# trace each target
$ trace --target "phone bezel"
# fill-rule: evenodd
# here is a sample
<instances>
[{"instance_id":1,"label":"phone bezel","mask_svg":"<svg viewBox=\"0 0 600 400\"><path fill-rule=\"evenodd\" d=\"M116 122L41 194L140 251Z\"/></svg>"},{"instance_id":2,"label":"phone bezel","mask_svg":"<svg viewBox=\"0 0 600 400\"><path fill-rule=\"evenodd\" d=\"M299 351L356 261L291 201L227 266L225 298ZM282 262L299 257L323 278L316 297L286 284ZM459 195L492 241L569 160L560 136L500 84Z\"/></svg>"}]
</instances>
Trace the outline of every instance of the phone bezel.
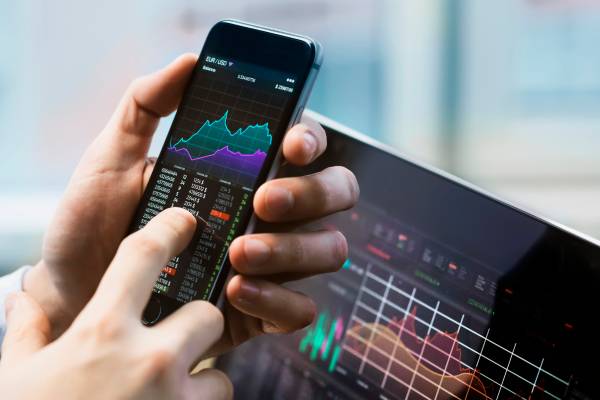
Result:
<instances>
[{"instance_id":1,"label":"phone bezel","mask_svg":"<svg viewBox=\"0 0 600 400\"><path fill-rule=\"evenodd\" d=\"M207 55L217 56L280 71L284 71L296 77L296 90L290 99L289 104L281 118L282 122L276 132L272 132L273 142L255 185L255 189L274 175L281 157L281 145L285 132L293 124L299 120L321 64L322 56L321 45L307 37L235 20L223 20L213 26L208 35L183 95L180 106L185 103L190 94L190 84ZM143 319L144 324L151 325L157 323L183 305L182 303L165 295L153 292L147 306L157 308L157 317L152 319ZM229 259L226 256L208 299L213 305L217 303L231 267ZM248 231L254 224L255 219L252 206L238 227L238 235ZM157 166L164 157L168 147L169 140L178 121L181 117L177 111L157 160ZM147 189L144 193L134 219L134 223L138 218L149 198L150 193ZM148 188L152 187L157 178L159 168L155 168L149 180ZM252 202L254 191L248 201ZM132 223L132 232L135 228Z\"/></svg>"}]
</instances>

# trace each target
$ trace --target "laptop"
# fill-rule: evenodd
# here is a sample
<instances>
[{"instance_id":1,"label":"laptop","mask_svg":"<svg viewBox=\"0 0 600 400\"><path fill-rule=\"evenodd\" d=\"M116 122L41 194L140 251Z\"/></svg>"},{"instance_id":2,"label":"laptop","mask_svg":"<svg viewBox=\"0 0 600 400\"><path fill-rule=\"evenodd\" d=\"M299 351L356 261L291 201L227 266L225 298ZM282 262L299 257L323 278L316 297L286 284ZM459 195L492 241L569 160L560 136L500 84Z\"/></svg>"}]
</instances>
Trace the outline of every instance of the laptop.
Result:
<instances>
[{"instance_id":1,"label":"laptop","mask_svg":"<svg viewBox=\"0 0 600 400\"><path fill-rule=\"evenodd\" d=\"M307 229L339 229L349 241L349 256L340 271L295 282L290 286L313 297L319 310L313 325L292 335L270 335L255 339L217 360L217 367L227 373L234 384L237 399L598 399L600 390L596 385L600 368L600 335L596 333L600 287L600 243L573 231L518 208L448 174L409 160L370 138L315 113L311 113L328 131L328 149L309 169L311 173L333 165L344 165L355 173L362 189L357 207L312 223ZM280 172L281 177L305 174L307 170L285 165Z\"/></svg>"}]
</instances>

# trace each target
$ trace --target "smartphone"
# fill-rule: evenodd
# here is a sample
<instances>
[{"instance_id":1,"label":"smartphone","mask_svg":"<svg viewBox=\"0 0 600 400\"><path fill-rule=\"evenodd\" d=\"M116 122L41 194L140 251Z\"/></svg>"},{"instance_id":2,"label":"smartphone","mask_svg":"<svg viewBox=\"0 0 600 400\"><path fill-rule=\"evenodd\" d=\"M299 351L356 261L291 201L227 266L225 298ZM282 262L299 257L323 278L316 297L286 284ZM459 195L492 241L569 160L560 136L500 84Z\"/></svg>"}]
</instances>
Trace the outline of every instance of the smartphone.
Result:
<instances>
[{"instance_id":1,"label":"smartphone","mask_svg":"<svg viewBox=\"0 0 600 400\"><path fill-rule=\"evenodd\" d=\"M141 318L145 325L155 324L187 302L198 299L216 303L230 268L228 250L233 239L251 229L253 195L258 186L275 174L281 155L280 147L286 130L299 120L320 67L322 58L321 46L311 38L234 20L225 20L217 23L210 31L186 89L131 225L131 232L140 229L162 210L171 206L183 207L195 215L198 222L196 232L189 246L165 266L155 284L150 300Z\"/></svg>"}]
</instances>

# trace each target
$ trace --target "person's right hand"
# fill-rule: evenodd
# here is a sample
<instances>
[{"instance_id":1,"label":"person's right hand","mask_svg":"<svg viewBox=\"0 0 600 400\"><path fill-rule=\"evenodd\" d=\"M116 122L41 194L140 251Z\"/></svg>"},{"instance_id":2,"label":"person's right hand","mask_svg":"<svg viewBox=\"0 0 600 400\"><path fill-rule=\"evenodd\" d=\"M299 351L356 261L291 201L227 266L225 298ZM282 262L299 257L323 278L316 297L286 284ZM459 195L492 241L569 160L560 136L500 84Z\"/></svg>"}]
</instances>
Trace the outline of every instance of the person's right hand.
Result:
<instances>
[{"instance_id":1,"label":"person's right hand","mask_svg":"<svg viewBox=\"0 0 600 400\"><path fill-rule=\"evenodd\" d=\"M185 399L198 398L223 399L232 397L232 384L222 372L209 369L194 375L189 374L190 369L214 342L222 336L224 321L220 310L206 302L192 300L152 329L141 324L141 315L160 271L170 258L181 252L192 238L196 224L195 218L183 209L169 208L151 220L146 227L124 239L94 295L67 331L57 340L50 344L50 327L48 319L38 304L28 294L20 293L7 298L7 331L3 344L0 365L0 394L7 399Z\"/></svg>"}]
</instances>

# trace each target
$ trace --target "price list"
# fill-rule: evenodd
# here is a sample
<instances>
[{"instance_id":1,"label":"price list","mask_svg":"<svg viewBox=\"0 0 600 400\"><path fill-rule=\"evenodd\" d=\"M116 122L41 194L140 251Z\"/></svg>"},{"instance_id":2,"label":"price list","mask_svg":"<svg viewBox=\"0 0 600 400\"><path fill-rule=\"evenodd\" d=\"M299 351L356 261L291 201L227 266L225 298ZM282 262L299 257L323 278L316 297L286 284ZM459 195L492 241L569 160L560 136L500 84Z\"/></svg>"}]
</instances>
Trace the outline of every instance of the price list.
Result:
<instances>
[{"instance_id":1,"label":"price list","mask_svg":"<svg viewBox=\"0 0 600 400\"><path fill-rule=\"evenodd\" d=\"M170 167L163 166L159 167L158 177L139 221L138 229L146 225L148 221L164 209L173 206L182 207L196 216L198 225L190 246L178 256L171 259L163 269L154 287L154 291L168 296L184 303L197 299L208 300L214 283L218 277L226 257L229 245L235 237L235 231L247 212L251 193L250 189L233 186L228 182L211 178L204 174L175 165Z\"/></svg>"}]
</instances>

